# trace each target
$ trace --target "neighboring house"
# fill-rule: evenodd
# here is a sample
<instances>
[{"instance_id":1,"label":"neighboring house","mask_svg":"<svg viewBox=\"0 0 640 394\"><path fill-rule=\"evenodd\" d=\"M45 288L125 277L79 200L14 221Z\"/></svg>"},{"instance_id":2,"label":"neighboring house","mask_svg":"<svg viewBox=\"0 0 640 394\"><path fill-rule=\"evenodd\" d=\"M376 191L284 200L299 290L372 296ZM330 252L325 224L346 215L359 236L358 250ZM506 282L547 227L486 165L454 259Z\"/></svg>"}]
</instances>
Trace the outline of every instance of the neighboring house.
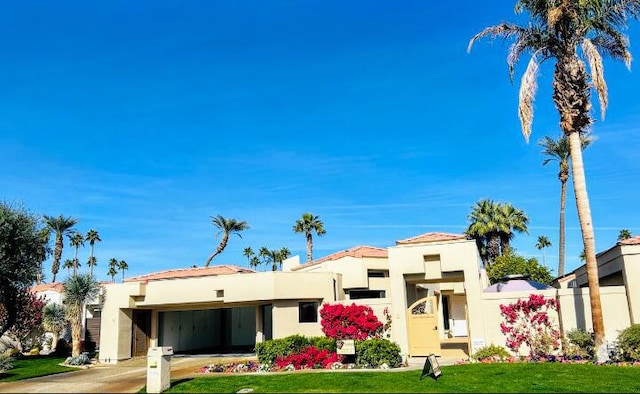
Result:
<instances>
[{"instance_id":1,"label":"neighboring house","mask_svg":"<svg viewBox=\"0 0 640 394\"><path fill-rule=\"evenodd\" d=\"M87 304L83 313L82 340L92 342L99 346L100 340L100 312L101 308L98 300L94 300ZM39 296L44 296L48 304L54 303L62 305L64 299L62 282L56 282L54 283L43 283L31 287L30 291ZM68 328L62 337L68 341L71 339L69 330ZM51 337L51 333L47 332L44 335ZM108 282L102 282L103 285Z\"/></svg>"},{"instance_id":2,"label":"neighboring house","mask_svg":"<svg viewBox=\"0 0 640 394\"><path fill-rule=\"evenodd\" d=\"M102 310L100 361L112 363L135 356L144 356L150 346L172 346L175 352L200 353L251 351L257 342L297 334L310 336L323 335L319 319L319 310L323 303L363 304L370 305L380 320L384 321L383 311L387 307L392 318L391 339L398 343L404 356L441 355L454 344L467 355L490 343L504 345L504 337L498 328L502 318L499 306L528 296L534 292L557 298L561 305L561 317L564 329L591 327L587 288L538 289L510 292L484 292L490 285L481 263L475 242L461 234L429 233L398 241L394 247L357 246L304 264L295 256L283 262L283 271L261 272L229 265L169 270L127 279L125 283L108 285ZM629 264L640 252L640 239L638 244L621 244L599 255L599 263L619 266L623 284L608 278L612 285L601 289L607 340L614 340L619 330L637 321L640 312L633 314L640 305L640 295L628 290L626 278L638 274L639 262ZM580 268L576 272L576 283L581 283Z\"/></svg>"}]
</instances>

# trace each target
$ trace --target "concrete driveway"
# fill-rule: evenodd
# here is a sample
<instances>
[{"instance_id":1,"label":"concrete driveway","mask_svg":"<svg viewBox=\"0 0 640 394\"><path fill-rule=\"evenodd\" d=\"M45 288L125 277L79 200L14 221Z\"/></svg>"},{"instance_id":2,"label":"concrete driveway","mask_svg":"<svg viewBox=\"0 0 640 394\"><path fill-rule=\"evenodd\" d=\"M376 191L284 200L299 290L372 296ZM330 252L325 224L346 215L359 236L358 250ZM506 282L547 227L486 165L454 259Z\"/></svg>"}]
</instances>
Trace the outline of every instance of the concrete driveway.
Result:
<instances>
[{"instance_id":1,"label":"concrete driveway","mask_svg":"<svg viewBox=\"0 0 640 394\"><path fill-rule=\"evenodd\" d=\"M0 393L136 393L146 385L146 357L142 357L124 361L117 364L96 365L86 369L14 382L0 382ZM171 364L171 379L178 379L188 377L196 374L199 367L213 363L221 362L221 357L173 357ZM225 362L230 362L233 360L225 357Z\"/></svg>"}]
</instances>

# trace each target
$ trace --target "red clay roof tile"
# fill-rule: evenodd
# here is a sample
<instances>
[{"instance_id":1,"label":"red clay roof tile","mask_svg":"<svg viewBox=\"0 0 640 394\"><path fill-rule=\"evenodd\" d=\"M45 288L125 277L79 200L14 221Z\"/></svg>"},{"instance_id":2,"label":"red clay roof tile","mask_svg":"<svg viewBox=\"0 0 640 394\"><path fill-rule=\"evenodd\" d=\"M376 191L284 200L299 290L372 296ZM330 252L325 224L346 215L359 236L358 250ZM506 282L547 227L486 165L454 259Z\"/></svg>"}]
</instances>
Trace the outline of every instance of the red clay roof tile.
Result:
<instances>
[{"instance_id":1,"label":"red clay roof tile","mask_svg":"<svg viewBox=\"0 0 640 394\"><path fill-rule=\"evenodd\" d=\"M219 266L214 266L198 268L190 268L174 269L147 274L125 279L125 282L136 282L150 280L172 279L183 278L209 276L226 275L238 273L254 273L254 270L231 265L217 265Z\"/></svg>"},{"instance_id":2,"label":"red clay roof tile","mask_svg":"<svg viewBox=\"0 0 640 394\"><path fill-rule=\"evenodd\" d=\"M457 234L437 232L430 232L424 234L409 238L401 240L396 241L396 245L418 244L423 243L436 242L456 240L463 240L468 238L465 234Z\"/></svg>"},{"instance_id":3,"label":"red clay roof tile","mask_svg":"<svg viewBox=\"0 0 640 394\"><path fill-rule=\"evenodd\" d=\"M344 257L365 258L387 258L388 254L387 249L383 248L367 246L357 246L346 250L337 252L324 257L301 265L293 268L294 271L311 266L317 265L327 261L337 260Z\"/></svg>"},{"instance_id":4,"label":"red clay roof tile","mask_svg":"<svg viewBox=\"0 0 640 394\"><path fill-rule=\"evenodd\" d=\"M617 245L636 245L640 244L640 236L635 236L624 240L618 241Z\"/></svg>"}]
</instances>

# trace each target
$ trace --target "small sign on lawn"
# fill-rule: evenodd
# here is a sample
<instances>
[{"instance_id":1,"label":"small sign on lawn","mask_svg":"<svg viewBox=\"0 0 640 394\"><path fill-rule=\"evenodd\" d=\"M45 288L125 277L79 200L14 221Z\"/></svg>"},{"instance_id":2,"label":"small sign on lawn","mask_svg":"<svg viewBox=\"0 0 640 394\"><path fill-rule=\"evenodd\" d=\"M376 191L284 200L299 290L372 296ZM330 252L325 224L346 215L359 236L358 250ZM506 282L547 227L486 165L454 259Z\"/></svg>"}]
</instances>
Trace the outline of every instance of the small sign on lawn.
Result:
<instances>
[{"instance_id":1,"label":"small sign on lawn","mask_svg":"<svg viewBox=\"0 0 640 394\"><path fill-rule=\"evenodd\" d=\"M420 379L421 381L424 376L431 376L436 380L442 374L440 368L439 364L436 358L435 354L431 354L426 358Z\"/></svg>"},{"instance_id":2,"label":"small sign on lawn","mask_svg":"<svg viewBox=\"0 0 640 394\"><path fill-rule=\"evenodd\" d=\"M355 345L354 340L348 340L344 339L342 340L337 340L336 342L337 354L344 355L355 355Z\"/></svg>"}]
</instances>

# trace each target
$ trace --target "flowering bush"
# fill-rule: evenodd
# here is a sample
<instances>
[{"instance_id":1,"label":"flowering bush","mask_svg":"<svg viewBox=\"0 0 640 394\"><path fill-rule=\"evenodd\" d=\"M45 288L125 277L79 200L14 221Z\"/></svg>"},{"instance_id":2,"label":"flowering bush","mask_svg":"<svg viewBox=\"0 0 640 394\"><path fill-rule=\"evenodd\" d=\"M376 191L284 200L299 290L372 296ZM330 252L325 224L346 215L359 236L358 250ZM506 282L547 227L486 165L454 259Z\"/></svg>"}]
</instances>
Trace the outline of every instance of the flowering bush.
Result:
<instances>
[{"instance_id":1,"label":"flowering bush","mask_svg":"<svg viewBox=\"0 0 640 394\"><path fill-rule=\"evenodd\" d=\"M328 337L336 339L352 339L363 340L369 338L381 336L383 325L375 315L370 306L352 304L348 306L341 304L324 304L320 311L322 330Z\"/></svg>"},{"instance_id":2,"label":"flowering bush","mask_svg":"<svg viewBox=\"0 0 640 394\"><path fill-rule=\"evenodd\" d=\"M278 357L276 360L275 365L280 368L285 368L289 365L293 365L295 369L308 369L331 368L334 363L342 361L342 357L336 353L325 350L320 350L313 346L308 346L299 353L291 354L285 357Z\"/></svg>"},{"instance_id":3,"label":"flowering bush","mask_svg":"<svg viewBox=\"0 0 640 394\"><path fill-rule=\"evenodd\" d=\"M517 354L522 344L524 344L529 347L529 355L533 358L543 358L549 355L555 350L559 349L561 336L560 331L553 326L548 311L551 310L557 310L557 302L552 298L546 298L542 295L531 294L527 300L523 300L519 299L516 303L505 305L500 305L501 314L506 320L500 324L501 332L507 336L506 342L506 346Z\"/></svg>"}]
</instances>

